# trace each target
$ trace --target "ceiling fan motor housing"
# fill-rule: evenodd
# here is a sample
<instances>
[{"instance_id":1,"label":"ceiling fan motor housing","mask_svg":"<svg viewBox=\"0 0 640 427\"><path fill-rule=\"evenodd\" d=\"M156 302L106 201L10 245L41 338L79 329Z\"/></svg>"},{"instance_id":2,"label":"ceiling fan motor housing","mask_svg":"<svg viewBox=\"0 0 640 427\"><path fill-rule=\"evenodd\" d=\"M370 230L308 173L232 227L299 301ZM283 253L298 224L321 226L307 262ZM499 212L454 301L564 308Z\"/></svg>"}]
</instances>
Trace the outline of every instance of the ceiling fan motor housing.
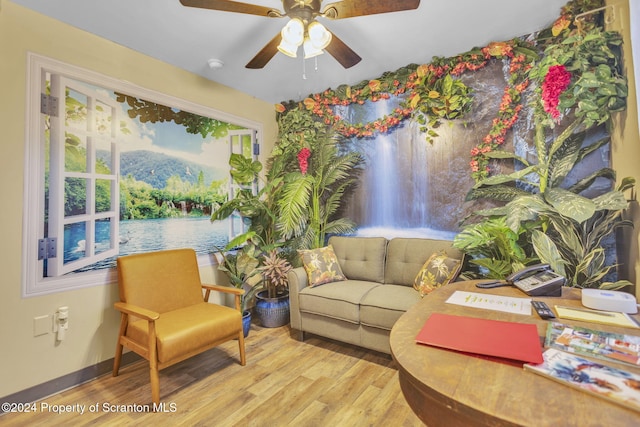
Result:
<instances>
[{"instance_id":1,"label":"ceiling fan motor housing","mask_svg":"<svg viewBox=\"0 0 640 427\"><path fill-rule=\"evenodd\" d=\"M321 0L282 0L285 15L291 18L299 18L306 24L307 24L314 20L316 16L320 15Z\"/></svg>"}]
</instances>

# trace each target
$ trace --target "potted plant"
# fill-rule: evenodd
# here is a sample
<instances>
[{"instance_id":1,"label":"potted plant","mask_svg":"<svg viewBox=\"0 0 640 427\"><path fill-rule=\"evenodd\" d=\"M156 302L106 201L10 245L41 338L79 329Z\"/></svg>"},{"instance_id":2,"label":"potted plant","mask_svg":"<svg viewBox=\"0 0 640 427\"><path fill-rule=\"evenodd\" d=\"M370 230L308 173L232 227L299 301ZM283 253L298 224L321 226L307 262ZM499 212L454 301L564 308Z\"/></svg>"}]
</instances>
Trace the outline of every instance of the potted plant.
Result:
<instances>
[{"instance_id":1,"label":"potted plant","mask_svg":"<svg viewBox=\"0 0 640 427\"><path fill-rule=\"evenodd\" d=\"M263 256L262 264L258 269L262 275L262 282L258 286L262 289L256 293L256 305L255 310L260 323L265 327L277 327L282 326L288 323L290 310L287 274L292 268L289 262L285 259L275 249Z\"/></svg>"},{"instance_id":2,"label":"potted plant","mask_svg":"<svg viewBox=\"0 0 640 427\"><path fill-rule=\"evenodd\" d=\"M218 262L218 270L225 273L229 281L230 285L240 289L244 289L245 293L242 297L242 303L241 308L243 316L243 325L244 337L248 336L251 322L251 312L249 306L253 296L259 287L262 279L258 267L260 263L259 259L260 249L250 240L254 233L248 232L230 241L224 249L217 248L216 258ZM239 250L231 251L240 244L244 244Z\"/></svg>"}]
</instances>

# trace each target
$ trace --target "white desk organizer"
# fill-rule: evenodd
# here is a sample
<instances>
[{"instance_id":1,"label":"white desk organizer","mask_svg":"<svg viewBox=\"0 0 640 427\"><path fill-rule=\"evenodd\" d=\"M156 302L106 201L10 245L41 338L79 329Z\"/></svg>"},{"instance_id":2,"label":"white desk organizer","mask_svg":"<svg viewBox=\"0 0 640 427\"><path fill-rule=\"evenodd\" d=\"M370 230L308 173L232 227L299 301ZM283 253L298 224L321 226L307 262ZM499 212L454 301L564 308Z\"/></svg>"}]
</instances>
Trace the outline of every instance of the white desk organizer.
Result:
<instances>
[{"instance_id":1,"label":"white desk organizer","mask_svg":"<svg viewBox=\"0 0 640 427\"><path fill-rule=\"evenodd\" d=\"M582 304L587 307L594 309L634 314L638 312L637 302L635 297L632 294L624 292L599 289L586 289L582 289Z\"/></svg>"}]
</instances>

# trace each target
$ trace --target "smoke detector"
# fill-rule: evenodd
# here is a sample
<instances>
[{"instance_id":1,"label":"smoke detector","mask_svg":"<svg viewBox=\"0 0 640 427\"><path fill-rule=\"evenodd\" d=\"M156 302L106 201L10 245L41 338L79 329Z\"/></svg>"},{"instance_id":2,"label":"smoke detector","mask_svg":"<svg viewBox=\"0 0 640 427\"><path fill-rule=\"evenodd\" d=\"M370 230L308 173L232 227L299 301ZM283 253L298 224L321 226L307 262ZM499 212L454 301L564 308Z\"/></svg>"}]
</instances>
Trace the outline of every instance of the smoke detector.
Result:
<instances>
[{"instance_id":1,"label":"smoke detector","mask_svg":"<svg viewBox=\"0 0 640 427\"><path fill-rule=\"evenodd\" d=\"M208 65L210 69L214 70L221 69L224 65L224 64L221 60L212 58L208 60Z\"/></svg>"}]
</instances>

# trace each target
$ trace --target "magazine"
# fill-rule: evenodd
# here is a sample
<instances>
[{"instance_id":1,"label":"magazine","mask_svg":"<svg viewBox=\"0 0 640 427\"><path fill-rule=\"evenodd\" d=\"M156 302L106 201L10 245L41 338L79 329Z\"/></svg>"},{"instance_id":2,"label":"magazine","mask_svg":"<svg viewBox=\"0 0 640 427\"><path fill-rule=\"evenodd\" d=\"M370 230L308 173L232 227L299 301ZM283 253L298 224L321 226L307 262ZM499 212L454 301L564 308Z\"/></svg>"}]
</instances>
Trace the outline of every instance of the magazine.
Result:
<instances>
[{"instance_id":1,"label":"magazine","mask_svg":"<svg viewBox=\"0 0 640 427\"><path fill-rule=\"evenodd\" d=\"M610 361L620 362L640 367L640 336L629 335L595 330L576 326L572 326L556 322L550 322L547 329L545 346L568 352Z\"/></svg>"},{"instance_id":2,"label":"magazine","mask_svg":"<svg viewBox=\"0 0 640 427\"><path fill-rule=\"evenodd\" d=\"M542 353L545 361L541 364L525 364L524 369L542 375L559 382L604 398L634 410L640 411L640 375L635 374L619 369L603 365L565 352L551 348Z\"/></svg>"}]
</instances>

